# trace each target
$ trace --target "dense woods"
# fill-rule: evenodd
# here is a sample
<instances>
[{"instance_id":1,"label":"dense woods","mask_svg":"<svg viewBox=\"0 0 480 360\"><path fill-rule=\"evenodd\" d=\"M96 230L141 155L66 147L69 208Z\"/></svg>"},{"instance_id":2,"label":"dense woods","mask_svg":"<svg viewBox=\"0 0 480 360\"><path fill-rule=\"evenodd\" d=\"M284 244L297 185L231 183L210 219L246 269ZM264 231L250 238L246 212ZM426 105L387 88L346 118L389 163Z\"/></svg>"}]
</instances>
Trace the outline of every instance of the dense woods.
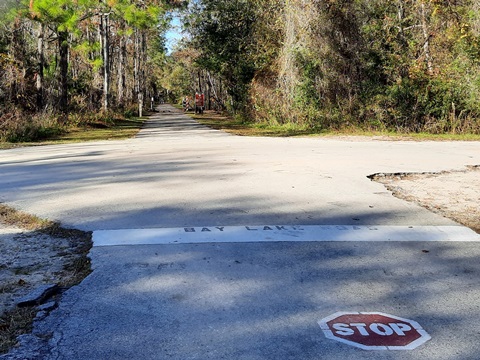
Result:
<instances>
[{"instance_id":1,"label":"dense woods","mask_svg":"<svg viewBox=\"0 0 480 360\"><path fill-rule=\"evenodd\" d=\"M176 54L181 60L175 65L186 68L184 72L191 74L201 72L223 84L228 100L221 101L251 119L272 124L292 123L315 129L338 129L353 127L377 130L443 132L480 132L480 13L478 0L204 0L193 4L185 18L190 39ZM190 55L187 62L182 53Z\"/></svg>"},{"instance_id":2,"label":"dense woods","mask_svg":"<svg viewBox=\"0 0 480 360\"><path fill-rule=\"evenodd\" d=\"M200 91L206 94L207 107L231 112L248 120L272 124L287 124L317 130L354 128L422 132L480 133L480 5L478 0L196 0L189 1L142 0L8 0L0 3L0 136L2 140L34 139L59 130L65 125L89 121L94 117L108 117L110 113L140 114L152 97L167 96L172 102ZM168 24L168 14L173 8L180 12L187 35L171 54L166 55L165 34Z\"/></svg>"},{"instance_id":3,"label":"dense woods","mask_svg":"<svg viewBox=\"0 0 480 360\"><path fill-rule=\"evenodd\" d=\"M23 140L33 140L62 130L65 125L95 121L96 117L105 120L114 113L141 114L144 106L151 98L160 96L162 90L157 87L158 81L154 69L164 60L164 34L168 23L166 11L183 5L182 1L161 2L156 0L135 1L127 0L34 0L22 1L8 0L1 3L0 22L0 138L10 141Z\"/></svg>"}]
</instances>

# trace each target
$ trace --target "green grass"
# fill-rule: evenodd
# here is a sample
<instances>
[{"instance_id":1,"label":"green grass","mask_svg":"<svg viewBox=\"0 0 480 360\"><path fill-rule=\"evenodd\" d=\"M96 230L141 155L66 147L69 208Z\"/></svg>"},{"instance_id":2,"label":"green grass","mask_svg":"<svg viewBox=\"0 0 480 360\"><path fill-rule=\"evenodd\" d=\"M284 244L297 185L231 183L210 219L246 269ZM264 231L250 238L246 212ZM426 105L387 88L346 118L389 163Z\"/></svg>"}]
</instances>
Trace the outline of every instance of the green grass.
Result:
<instances>
[{"instance_id":1,"label":"green grass","mask_svg":"<svg viewBox=\"0 0 480 360\"><path fill-rule=\"evenodd\" d=\"M0 224L11 225L29 230L36 231L46 229L51 227L55 224L54 222L39 218L38 217L15 209L1 203L0 204Z\"/></svg>"},{"instance_id":2,"label":"green grass","mask_svg":"<svg viewBox=\"0 0 480 360\"><path fill-rule=\"evenodd\" d=\"M59 136L53 140L67 142L82 142L87 141L110 140L118 140L130 138L135 136L141 128L145 120L146 119L132 119L130 120L115 120L112 125L98 126L90 126L78 128L78 127L70 129L67 133Z\"/></svg>"},{"instance_id":3,"label":"green grass","mask_svg":"<svg viewBox=\"0 0 480 360\"><path fill-rule=\"evenodd\" d=\"M13 143L9 142L0 142L0 149L9 149L19 147L48 145L81 142L111 140L121 140L131 138L135 136L141 128L146 118L135 118L133 119L117 119L110 121L107 123L94 123L82 126L72 126L65 128L65 131L60 135L55 136L38 141L30 142L17 142Z\"/></svg>"},{"instance_id":4,"label":"green grass","mask_svg":"<svg viewBox=\"0 0 480 360\"><path fill-rule=\"evenodd\" d=\"M186 113L199 122L214 129L220 130L240 136L288 137L311 136L320 137L367 137L381 140L400 141L480 141L480 134L439 134L417 133L401 133L374 131L366 131L356 128L349 128L341 131L317 130L295 124L273 125L265 123L259 123L247 122L242 119L232 117L225 114L220 114L213 111L207 111L201 115L190 112ZM135 136L141 128L146 118L140 119L116 119L105 122L97 122L82 126L73 126L66 128L63 133L40 141L11 143L0 141L0 150L28 146L38 146L80 142L129 139ZM176 107L181 109L181 105Z\"/></svg>"},{"instance_id":5,"label":"green grass","mask_svg":"<svg viewBox=\"0 0 480 360\"><path fill-rule=\"evenodd\" d=\"M265 123L254 123L234 118L225 114L221 114L211 111L207 111L202 115L190 113L187 114L202 124L215 129L241 136L289 137L303 137L307 136L312 137L366 137L380 140L403 141L480 141L480 134L440 134L418 133L399 133L383 131L367 131L356 128L348 128L340 131L326 130L318 130L295 124L273 125Z\"/></svg>"},{"instance_id":6,"label":"green grass","mask_svg":"<svg viewBox=\"0 0 480 360\"><path fill-rule=\"evenodd\" d=\"M273 126L265 124L250 123L246 122L241 119L236 119L227 115L218 113L211 111L206 111L203 115L190 113L187 114L202 124L215 129L241 136L263 136L276 137L299 136L313 135L312 130L299 126L293 124L289 124Z\"/></svg>"}]
</instances>

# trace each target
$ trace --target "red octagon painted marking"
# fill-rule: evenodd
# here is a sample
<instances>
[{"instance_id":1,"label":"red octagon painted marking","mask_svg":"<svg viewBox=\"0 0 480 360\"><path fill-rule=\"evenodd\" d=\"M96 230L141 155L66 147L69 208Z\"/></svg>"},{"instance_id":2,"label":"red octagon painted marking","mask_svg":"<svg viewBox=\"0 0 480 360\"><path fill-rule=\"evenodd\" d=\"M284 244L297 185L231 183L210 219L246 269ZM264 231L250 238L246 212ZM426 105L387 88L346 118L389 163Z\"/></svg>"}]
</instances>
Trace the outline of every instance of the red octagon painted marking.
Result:
<instances>
[{"instance_id":1,"label":"red octagon painted marking","mask_svg":"<svg viewBox=\"0 0 480 360\"><path fill-rule=\"evenodd\" d=\"M431 339L429 334L415 321L387 314L375 312L338 312L323 319L318 322L326 337L350 345L366 350L411 350Z\"/></svg>"}]
</instances>

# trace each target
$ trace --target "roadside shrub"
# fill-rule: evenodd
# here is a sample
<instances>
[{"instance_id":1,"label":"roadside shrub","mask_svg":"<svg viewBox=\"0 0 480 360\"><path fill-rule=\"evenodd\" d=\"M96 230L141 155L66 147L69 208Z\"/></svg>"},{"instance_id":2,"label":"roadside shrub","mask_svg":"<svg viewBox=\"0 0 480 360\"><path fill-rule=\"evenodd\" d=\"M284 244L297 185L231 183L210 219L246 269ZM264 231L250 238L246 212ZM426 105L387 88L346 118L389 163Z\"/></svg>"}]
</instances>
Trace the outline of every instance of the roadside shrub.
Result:
<instances>
[{"instance_id":1,"label":"roadside shrub","mask_svg":"<svg viewBox=\"0 0 480 360\"><path fill-rule=\"evenodd\" d=\"M134 117L138 116L138 104L130 104L126 106L123 112L123 114L126 119L130 119Z\"/></svg>"},{"instance_id":2,"label":"roadside shrub","mask_svg":"<svg viewBox=\"0 0 480 360\"><path fill-rule=\"evenodd\" d=\"M15 108L11 108L9 109L5 109L0 115L0 141L16 143L17 142L26 142L37 141L53 137L62 134L64 131L63 127L59 125L57 119L50 114L38 114L36 115L26 114Z\"/></svg>"},{"instance_id":3,"label":"roadside shrub","mask_svg":"<svg viewBox=\"0 0 480 360\"><path fill-rule=\"evenodd\" d=\"M417 76L404 78L395 83L385 86L382 92L367 100L364 123L374 130L381 129L402 132L425 132L437 134L442 133L479 133L480 128L479 121L480 109L478 101L469 101L469 94L472 90L456 79L449 79L439 76L430 76L425 73Z\"/></svg>"}]
</instances>

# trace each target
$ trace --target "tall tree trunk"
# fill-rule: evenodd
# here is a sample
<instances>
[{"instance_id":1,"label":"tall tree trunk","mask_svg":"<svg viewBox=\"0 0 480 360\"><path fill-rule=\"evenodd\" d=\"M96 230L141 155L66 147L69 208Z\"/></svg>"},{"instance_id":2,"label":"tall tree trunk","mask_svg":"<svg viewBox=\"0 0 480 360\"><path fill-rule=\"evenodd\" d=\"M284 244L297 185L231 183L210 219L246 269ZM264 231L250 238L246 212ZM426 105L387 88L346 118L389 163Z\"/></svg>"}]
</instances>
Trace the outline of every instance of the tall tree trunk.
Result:
<instances>
[{"instance_id":1,"label":"tall tree trunk","mask_svg":"<svg viewBox=\"0 0 480 360\"><path fill-rule=\"evenodd\" d=\"M109 99L110 77L109 54L109 14L102 14L100 23L101 29L102 47L103 69L103 110L108 112L109 104Z\"/></svg>"},{"instance_id":2,"label":"tall tree trunk","mask_svg":"<svg viewBox=\"0 0 480 360\"><path fill-rule=\"evenodd\" d=\"M404 0L401 0L397 1L397 15L399 30L399 34L401 39L405 44L407 43L405 35L404 28L403 24L405 19L405 13Z\"/></svg>"},{"instance_id":3,"label":"tall tree trunk","mask_svg":"<svg viewBox=\"0 0 480 360\"><path fill-rule=\"evenodd\" d=\"M136 29L134 32L134 67L133 71L134 81L134 90L133 99L132 99L134 102L138 100L138 96L140 87L139 80L139 38L138 34L139 30Z\"/></svg>"},{"instance_id":4,"label":"tall tree trunk","mask_svg":"<svg viewBox=\"0 0 480 360\"><path fill-rule=\"evenodd\" d=\"M145 68L147 52L146 51L146 35L144 31L138 29L135 30L134 49L134 73L135 93L137 98L138 104L139 114L140 118L143 114L143 105L146 94L145 77Z\"/></svg>"},{"instance_id":5,"label":"tall tree trunk","mask_svg":"<svg viewBox=\"0 0 480 360\"><path fill-rule=\"evenodd\" d=\"M475 1L472 5L472 14L473 12L472 27L473 33L477 36L479 36L480 34L480 3L479 1Z\"/></svg>"},{"instance_id":6,"label":"tall tree trunk","mask_svg":"<svg viewBox=\"0 0 480 360\"><path fill-rule=\"evenodd\" d=\"M197 73L198 86L197 91L200 93L202 93L202 89L201 76L201 72L199 69Z\"/></svg>"},{"instance_id":7,"label":"tall tree trunk","mask_svg":"<svg viewBox=\"0 0 480 360\"><path fill-rule=\"evenodd\" d=\"M425 6L423 0L420 6L421 26L423 35L424 45L423 45L428 74L432 75L433 73L433 64L431 55L430 50L430 37L429 30L427 22L427 18Z\"/></svg>"},{"instance_id":8,"label":"tall tree trunk","mask_svg":"<svg viewBox=\"0 0 480 360\"><path fill-rule=\"evenodd\" d=\"M62 31L58 33L59 57L60 81L60 92L59 107L62 114L63 114L62 121L66 122L68 119L68 55L69 51L68 38L68 32Z\"/></svg>"},{"instance_id":9,"label":"tall tree trunk","mask_svg":"<svg viewBox=\"0 0 480 360\"><path fill-rule=\"evenodd\" d=\"M143 95L141 92L141 64L140 66L141 59L140 50L141 52L140 39L140 30L136 29L134 35L134 89L135 87L134 96L135 96L134 101L138 101L138 112L140 117L142 116L143 104Z\"/></svg>"},{"instance_id":10,"label":"tall tree trunk","mask_svg":"<svg viewBox=\"0 0 480 360\"><path fill-rule=\"evenodd\" d=\"M20 76L20 71L22 68L24 73L25 50L24 51L25 40L23 34L22 23L20 18L16 18L14 22L9 52L14 61L14 66L10 67L9 81L10 85L9 100L12 102L16 102L18 99L18 95L23 92L21 84L22 80Z\"/></svg>"},{"instance_id":11,"label":"tall tree trunk","mask_svg":"<svg viewBox=\"0 0 480 360\"><path fill-rule=\"evenodd\" d=\"M209 73L210 72L206 71L206 85L207 89L206 94L206 106L208 110L211 110L211 83L209 77Z\"/></svg>"},{"instance_id":12,"label":"tall tree trunk","mask_svg":"<svg viewBox=\"0 0 480 360\"><path fill-rule=\"evenodd\" d=\"M118 81L117 90L117 97L118 104L122 109L124 106L125 93L126 81L126 67L124 63L126 60L126 53L127 53L125 36L123 33L119 40L119 60L117 66L118 73L117 76ZM124 30L124 25L122 21L121 29Z\"/></svg>"},{"instance_id":13,"label":"tall tree trunk","mask_svg":"<svg viewBox=\"0 0 480 360\"><path fill-rule=\"evenodd\" d=\"M141 73L140 80L140 92L142 95L141 100L139 98L139 102L141 101L143 107L144 103L144 101L149 97L147 97L146 74L147 52L147 38L146 31L142 29L141 34L141 53L140 70L141 68L140 75Z\"/></svg>"},{"instance_id":14,"label":"tall tree trunk","mask_svg":"<svg viewBox=\"0 0 480 360\"><path fill-rule=\"evenodd\" d=\"M37 110L40 111L42 110L44 102L43 86L44 74L44 27L43 23L40 23L37 36L37 51L38 71L36 80L37 102Z\"/></svg>"}]
</instances>

